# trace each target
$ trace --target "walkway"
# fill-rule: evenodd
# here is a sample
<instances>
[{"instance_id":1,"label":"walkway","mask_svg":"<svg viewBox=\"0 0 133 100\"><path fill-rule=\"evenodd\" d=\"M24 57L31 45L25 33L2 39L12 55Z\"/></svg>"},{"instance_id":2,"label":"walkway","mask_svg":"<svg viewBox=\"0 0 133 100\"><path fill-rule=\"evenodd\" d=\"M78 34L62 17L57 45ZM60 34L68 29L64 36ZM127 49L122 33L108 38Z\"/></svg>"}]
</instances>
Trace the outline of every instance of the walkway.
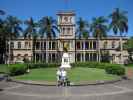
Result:
<instances>
[{"instance_id":1,"label":"walkway","mask_svg":"<svg viewBox=\"0 0 133 100\"><path fill-rule=\"evenodd\" d=\"M123 81L112 84L100 85L91 85L87 86L69 87L65 87L47 86L42 86L30 85L26 85L9 82L10 83L0 82L0 88L3 88L4 90L5 91L0 91L0 100L133 100L133 80L129 80L127 81Z\"/></svg>"}]
</instances>

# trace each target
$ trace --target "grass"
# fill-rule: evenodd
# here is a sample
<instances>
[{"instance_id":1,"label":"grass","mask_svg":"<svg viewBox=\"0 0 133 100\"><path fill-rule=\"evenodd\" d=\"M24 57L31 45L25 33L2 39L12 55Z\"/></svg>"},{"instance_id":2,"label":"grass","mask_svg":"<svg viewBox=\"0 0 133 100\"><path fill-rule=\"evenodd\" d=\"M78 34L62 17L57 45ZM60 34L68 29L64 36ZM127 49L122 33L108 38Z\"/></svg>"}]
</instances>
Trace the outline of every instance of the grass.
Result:
<instances>
[{"instance_id":1,"label":"grass","mask_svg":"<svg viewBox=\"0 0 133 100\"><path fill-rule=\"evenodd\" d=\"M74 82L89 81L104 80L113 80L119 78L118 76L106 74L106 72L102 69L89 68L85 68L77 67L79 68L74 68L70 70L70 69L66 72L68 72L68 77L70 81ZM18 80L25 80L40 81L48 81L52 82L56 81L56 70L58 69L54 68L42 68L38 69L32 69L29 74L25 74L20 76L15 76L14 78Z\"/></svg>"},{"instance_id":2,"label":"grass","mask_svg":"<svg viewBox=\"0 0 133 100\"><path fill-rule=\"evenodd\" d=\"M124 67L132 67L133 69L133 64L129 64Z\"/></svg>"},{"instance_id":3,"label":"grass","mask_svg":"<svg viewBox=\"0 0 133 100\"><path fill-rule=\"evenodd\" d=\"M0 73L6 73L8 70L8 65L4 64L0 64Z\"/></svg>"}]
</instances>

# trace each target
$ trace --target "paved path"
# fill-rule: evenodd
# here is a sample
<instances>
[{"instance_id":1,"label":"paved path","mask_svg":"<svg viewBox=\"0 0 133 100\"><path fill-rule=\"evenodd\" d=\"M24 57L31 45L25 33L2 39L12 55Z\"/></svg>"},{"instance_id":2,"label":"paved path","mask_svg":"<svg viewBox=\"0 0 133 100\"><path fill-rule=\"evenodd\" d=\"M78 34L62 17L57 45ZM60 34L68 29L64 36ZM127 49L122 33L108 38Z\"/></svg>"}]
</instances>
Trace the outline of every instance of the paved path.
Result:
<instances>
[{"instance_id":1,"label":"paved path","mask_svg":"<svg viewBox=\"0 0 133 100\"><path fill-rule=\"evenodd\" d=\"M5 91L0 91L0 100L133 100L133 80L129 80L127 81L123 81L112 84L100 85L81 86L75 87L65 87L45 86L26 85L13 83L11 82L8 83L4 82L0 82L0 88L3 88L4 90Z\"/></svg>"}]
</instances>

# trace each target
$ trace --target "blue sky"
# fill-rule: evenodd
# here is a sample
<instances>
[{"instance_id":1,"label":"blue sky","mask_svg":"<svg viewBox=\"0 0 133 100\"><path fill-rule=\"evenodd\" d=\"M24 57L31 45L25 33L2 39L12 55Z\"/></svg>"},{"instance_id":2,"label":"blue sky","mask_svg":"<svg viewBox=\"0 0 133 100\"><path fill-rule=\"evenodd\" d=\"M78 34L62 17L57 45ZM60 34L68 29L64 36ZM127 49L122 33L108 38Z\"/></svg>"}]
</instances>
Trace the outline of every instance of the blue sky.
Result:
<instances>
[{"instance_id":1,"label":"blue sky","mask_svg":"<svg viewBox=\"0 0 133 100\"><path fill-rule=\"evenodd\" d=\"M113 10L113 9L118 7L119 8L122 10L128 11L129 26L129 30L128 34L129 36L133 36L133 11L132 13L133 7L133 0L67 0L69 1L67 7L64 1L66 0L0 0L0 9L5 10L5 13L6 11L7 15L11 15L16 16L21 19L24 20L29 19L27 18L32 17L36 20L39 20L41 17L46 16L51 16L55 18L56 18L56 14L58 10L62 10L66 9L75 10L77 18L82 17L90 22L93 17L102 16L108 16Z\"/></svg>"}]
</instances>

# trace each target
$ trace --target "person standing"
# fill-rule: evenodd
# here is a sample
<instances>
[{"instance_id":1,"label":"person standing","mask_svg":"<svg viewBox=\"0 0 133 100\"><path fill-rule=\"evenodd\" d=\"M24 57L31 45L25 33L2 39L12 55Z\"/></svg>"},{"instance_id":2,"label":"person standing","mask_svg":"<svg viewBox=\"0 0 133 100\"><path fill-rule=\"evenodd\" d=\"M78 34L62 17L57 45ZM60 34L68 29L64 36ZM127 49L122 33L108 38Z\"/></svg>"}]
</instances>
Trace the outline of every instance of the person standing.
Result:
<instances>
[{"instance_id":1,"label":"person standing","mask_svg":"<svg viewBox=\"0 0 133 100\"><path fill-rule=\"evenodd\" d=\"M66 86L67 73L64 69L62 69L61 74L62 85L65 86Z\"/></svg>"},{"instance_id":2,"label":"person standing","mask_svg":"<svg viewBox=\"0 0 133 100\"><path fill-rule=\"evenodd\" d=\"M61 69L59 68L57 71L56 76L57 74L57 83L59 87L61 84L61 75L62 77L61 73Z\"/></svg>"}]
</instances>

